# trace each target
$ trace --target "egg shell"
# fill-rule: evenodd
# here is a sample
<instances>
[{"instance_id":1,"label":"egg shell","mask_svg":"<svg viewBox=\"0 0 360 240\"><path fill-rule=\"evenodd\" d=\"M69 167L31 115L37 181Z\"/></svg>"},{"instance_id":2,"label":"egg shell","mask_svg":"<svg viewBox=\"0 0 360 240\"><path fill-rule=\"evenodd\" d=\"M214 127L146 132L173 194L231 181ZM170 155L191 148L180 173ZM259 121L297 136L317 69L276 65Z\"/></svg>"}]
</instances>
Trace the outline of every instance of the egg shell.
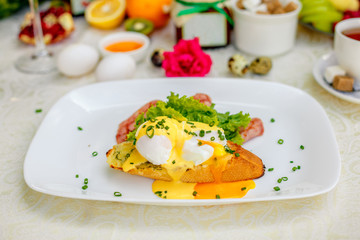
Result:
<instances>
[{"instance_id":1,"label":"egg shell","mask_svg":"<svg viewBox=\"0 0 360 240\"><path fill-rule=\"evenodd\" d=\"M134 59L128 55L119 53L120 54L116 54L108 56L101 60L96 70L96 77L98 81L109 81L134 78L133 77L136 69L136 64Z\"/></svg>"},{"instance_id":2,"label":"egg shell","mask_svg":"<svg viewBox=\"0 0 360 240\"><path fill-rule=\"evenodd\" d=\"M59 53L57 60L57 67L60 72L67 76L72 77L77 77L88 73L92 71L95 67L99 59L99 54L97 50L93 47L89 45L83 44L73 44L68 46Z\"/></svg>"}]
</instances>

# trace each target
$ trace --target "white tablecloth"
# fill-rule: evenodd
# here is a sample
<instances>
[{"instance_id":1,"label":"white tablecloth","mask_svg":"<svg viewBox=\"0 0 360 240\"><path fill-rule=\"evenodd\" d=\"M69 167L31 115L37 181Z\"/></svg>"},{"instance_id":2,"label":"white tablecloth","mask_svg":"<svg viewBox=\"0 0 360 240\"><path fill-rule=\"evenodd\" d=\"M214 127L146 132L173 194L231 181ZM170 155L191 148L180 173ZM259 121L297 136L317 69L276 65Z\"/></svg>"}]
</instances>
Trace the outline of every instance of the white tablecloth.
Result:
<instances>
[{"instance_id":1,"label":"white tablecloth","mask_svg":"<svg viewBox=\"0 0 360 240\"><path fill-rule=\"evenodd\" d=\"M328 93L317 84L312 75L312 68L318 58L332 50L332 38L299 27L295 48L287 54L273 58L274 67L268 75L261 77L248 75L252 78L258 78L264 81L279 82L299 88L313 96L324 108L332 124L340 150L342 165L340 181L331 192L314 197L292 200L247 203L221 206L185 207L164 207L69 199L47 195L31 190L25 183L23 175L23 162L30 143L46 113L57 100L72 89L95 82L94 74L71 79L57 73L45 75L31 75L18 72L14 67L14 62L19 56L32 49L17 40L18 31L24 12L21 12L0 22L0 171L0 239L68 239L265 239L360 239L360 233L360 106L340 99ZM49 48L56 54L66 45L77 42L86 43L96 46L98 40L109 32L90 28L82 17L75 18L76 30L68 39ZM232 77L227 68L227 61L232 54L240 52L231 45L225 48L206 51L213 58L213 67L208 77ZM158 46L170 50L175 42L174 27L169 25L164 29L157 31L152 35L150 51ZM145 78L164 77L163 69L154 68L148 58L138 65L135 78ZM41 114L35 114L34 110L40 108L44 110Z\"/></svg>"}]
</instances>

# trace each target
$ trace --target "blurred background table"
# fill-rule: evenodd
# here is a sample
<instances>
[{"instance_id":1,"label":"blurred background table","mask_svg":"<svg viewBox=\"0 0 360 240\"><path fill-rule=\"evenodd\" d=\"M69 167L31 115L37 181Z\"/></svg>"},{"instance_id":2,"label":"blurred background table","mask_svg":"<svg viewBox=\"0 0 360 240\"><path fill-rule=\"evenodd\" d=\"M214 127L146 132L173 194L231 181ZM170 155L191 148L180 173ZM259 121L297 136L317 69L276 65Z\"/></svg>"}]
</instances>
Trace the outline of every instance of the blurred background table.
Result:
<instances>
[{"instance_id":1,"label":"blurred background table","mask_svg":"<svg viewBox=\"0 0 360 240\"><path fill-rule=\"evenodd\" d=\"M287 54L273 58L273 70L264 77L250 75L249 78L257 78L264 81L278 82L299 88L313 96L324 108L335 132L342 160L341 178L337 186L330 192L316 197L294 200L249 203L219 206L187 207L164 207L69 199L47 195L31 190L26 184L23 177L23 162L30 143L37 129L47 112L58 99L73 89L96 82L94 74L70 79L58 73L43 75L31 75L18 72L14 67L14 62L19 56L33 49L18 41L17 34L25 11L22 11L0 22L0 179L0 239L174 239L360 239L360 233L360 105L344 101L328 93L316 83L312 75L312 69L316 60L332 50L332 39L299 26L295 48ZM55 54L70 43L87 43L95 46L101 37L111 32L121 31L103 31L90 28L84 19L80 17L75 19L75 32L66 40L49 47ZM225 48L205 51L213 58L213 67L208 77L232 77L227 68L227 62L230 56L240 52L231 45ZM154 48L171 49L175 42L174 27L170 24L165 28L152 34L149 55ZM135 78L151 78L164 77L164 70L153 67L149 58L138 64ZM36 114L34 109L43 109L41 113Z\"/></svg>"}]
</instances>

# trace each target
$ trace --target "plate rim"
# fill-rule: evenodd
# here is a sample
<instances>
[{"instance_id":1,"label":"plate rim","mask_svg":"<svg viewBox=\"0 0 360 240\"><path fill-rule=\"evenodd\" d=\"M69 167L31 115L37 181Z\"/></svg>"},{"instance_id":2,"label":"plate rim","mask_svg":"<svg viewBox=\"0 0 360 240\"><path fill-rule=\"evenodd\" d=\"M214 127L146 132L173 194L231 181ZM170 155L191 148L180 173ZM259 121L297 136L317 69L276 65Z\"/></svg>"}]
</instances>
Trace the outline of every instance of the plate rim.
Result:
<instances>
[{"instance_id":1,"label":"plate rim","mask_svg":"<svg viewBox=\"0 0 360 240\"><path fill-rule=\"evenodd\" d=\"M23 170L24 180L29 187L35 191L54 196L75 199L90 200L107 201L125 203L148 205L175 206L201 206L214 205L239 204L249 202L258 202L280 200L286 200L299 199L317 196L329 192L334 189L339 181L341 170L341 158L335 134L328 117L324 109L318 101L308 93L301 89L292 86L277 82L269 82L267 81L243 78L240 80L236 78L229 78L219 77L209 78L193 77L186 79L200 81L209 81L210 78L213 81L241 81L245 83L256 84L262 84L277 85L286 89L290 89L304 95L313 101L322 112L326 118L326 122L330 128L332 136L336 146L337 160L337 176L332 180L332 185L319 191L311 193L304 194L300 196L296 195L283 198L279 198L276 196L271 196L264 198L240 198L222 199L215 201L212 199L199 200L161 199L150 199L144 200L133 198L116 198L112 199L104 197L82 195L70 193L64 194L44 189L35 185L29 181L29 177L26 173L29 160L29 153L33 146L34 140L37 136L39 131L42 127L47 118L49 113L62 101L66 101L73 94L79 91L83 91L87 88L92 88L101 85L118 84L122 85L122 83L131 82L165 81L172 81L174 82L179 80L183 81L183 78L154 78L136 79L116 81L96 83L90 84L73 89L58 99L49 110L39 126L28 148L24 161Z\"/></svg>"}]
</instances>

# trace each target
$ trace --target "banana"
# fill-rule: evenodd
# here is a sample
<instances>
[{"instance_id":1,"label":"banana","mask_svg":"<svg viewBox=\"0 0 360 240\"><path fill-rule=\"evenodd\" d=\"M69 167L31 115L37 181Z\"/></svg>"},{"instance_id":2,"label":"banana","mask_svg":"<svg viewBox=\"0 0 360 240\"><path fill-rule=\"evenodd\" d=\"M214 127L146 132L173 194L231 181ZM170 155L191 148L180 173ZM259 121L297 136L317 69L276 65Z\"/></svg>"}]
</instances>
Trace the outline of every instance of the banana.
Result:
<instances>
[{"instance_id":1,"label":"banana","mask_svg":"<svg viewBox=\"0 0 360 240\"><path fill-rule=\"evenodd\" d=\"M330 1L334 6L337 10L342 11L350 10L351 11L357 11L359 8L359 1L357 0L330 0Z\"/></svg>"}]
</instances>

